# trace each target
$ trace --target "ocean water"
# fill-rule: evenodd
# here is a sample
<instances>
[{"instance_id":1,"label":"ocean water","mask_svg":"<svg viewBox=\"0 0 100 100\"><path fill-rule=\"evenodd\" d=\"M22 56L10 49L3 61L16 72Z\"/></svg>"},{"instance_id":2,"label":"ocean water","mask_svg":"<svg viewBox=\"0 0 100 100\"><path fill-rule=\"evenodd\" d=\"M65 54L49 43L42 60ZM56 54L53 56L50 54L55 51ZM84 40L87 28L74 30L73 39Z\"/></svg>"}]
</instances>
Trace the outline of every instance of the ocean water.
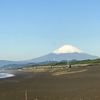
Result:
<instances>
[{"instance_id":1,"label":"ocean water","mask_svg":"<svg viewBox=\"0 0 100 100\"><path fill-rule=\"evenodd\" d=\"M0 73L0 80L2 78L6 78L15 76L15 75L7 73Z\"/></svg>"}]
</instances>

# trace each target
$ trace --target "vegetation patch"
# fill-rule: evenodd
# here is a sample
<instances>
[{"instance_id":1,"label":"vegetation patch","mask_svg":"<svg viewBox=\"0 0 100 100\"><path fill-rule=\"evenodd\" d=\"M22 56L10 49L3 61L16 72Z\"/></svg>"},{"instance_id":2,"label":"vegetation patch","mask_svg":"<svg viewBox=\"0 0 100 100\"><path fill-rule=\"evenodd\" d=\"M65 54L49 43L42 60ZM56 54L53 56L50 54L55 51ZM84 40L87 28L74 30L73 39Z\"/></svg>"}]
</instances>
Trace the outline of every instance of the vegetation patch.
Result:
<instances>
[{"instance_id":1,"label":"vegetation patch","mask_svg":"<svg viewBox=\"0 0 100 100\"><path fill-rule=\"evenodd\" d=\"M30 70L26 69L28 70L23 70L21 71L28 72L35 72L33 73L42 72L47 72L49 70L47 69L32 69Z\"/></svg>"},{"instance_id":2,"label":"vegetation patch","mask_svg":"<svg viewBox=\"0 0 100 100\"><path fill-rule=\"evenodd\" d=\"M38 69L26 70L22 70L25 72L32 72L36 73L43 72L51 72L53 76L54 75L58 75L71 74L75 73L84 72L88 70L88 69L81 70L77 71L72 71L68 69L69 70L63 70L54 68L52 69Z\"/></svg>"},{"instance_id":3,"label":"vegetation patch","mask_svg":"<svg viewBox=\"0 0 100 100\"><path fill-rule=\"evenodd\" d=\"M82 70L76 71L61 71L53 73L53 75L59 75L70 74L82 72L84 72L88 70L86 69Z\"/></svg>"},{"instance_id":4,"label":"vegetation patch","mask_svg":"<svg viewBox=\"0 0 100 100\"><path fill-rule=\"evenodd\" d=\"M47 69L33 69L33 72L37 73L38 72L47 72L49 70Z\"/></svg>"},{"instance_id":5,"label":"vegetation patch","mask_svg":"<svg viewBox=\"0 0 100 100\"><path fill-rule=\"evenodd\" d=\"M77 61L69 62L69 65L73 65L84 64L93 64L91 65L96 64L100 63L100 59L96 59L92 60L89 59L85 60ZM57 62L55 63L46 64L42 65L34 65L26 66L26 68L35 67L48 66L61 66L66 65L67 67L68 63L66 62Z\"/></svg>"},{"instance_id":6,"label":"vegetation patch","mask_svg":"<svg viewBox=\"0 0 100 100\"><path fill-rule=\"evenodd\" d=\"M60 69L54 68L53 68L48 71L50 72L55 72L59 70Z\"/></svg>"}]
</instances>

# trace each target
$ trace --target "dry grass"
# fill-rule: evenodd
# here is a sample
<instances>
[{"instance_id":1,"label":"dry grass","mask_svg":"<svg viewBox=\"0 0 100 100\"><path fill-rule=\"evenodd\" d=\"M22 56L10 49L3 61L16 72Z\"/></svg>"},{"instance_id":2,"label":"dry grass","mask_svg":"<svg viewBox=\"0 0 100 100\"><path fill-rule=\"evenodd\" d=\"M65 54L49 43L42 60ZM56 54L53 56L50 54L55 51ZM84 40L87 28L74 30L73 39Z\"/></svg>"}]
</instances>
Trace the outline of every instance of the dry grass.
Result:
<instances>
[{"instance_id":1,"label":"dry grass","mask_svg":"<svg viewBox=\"0 0 100 100\"><path fill-rule=\"evenodd\" d=\"M35 72L33 73L42 72L47 72L49 70L47 69L32 69L28 70L30 69L25 70L27 69L21 71L28 72Z\"/></svg>"},{"instance_id":2,"label":"dry grass","mask_svg":"<svg viewBox=\"0 0 100 100\"><path fill-rule=\"evenodd\" d=\"M88 70L86 69L82 70L76 71L61 71L53 73L53 75L60 75L67 74L71 74L75 73L84 72Z\"/></svg>"},{"instance_id":3,"label":"dry grass","mask_svg":"<svg viewBox=\"0 0 100 100\"><path fill-rule=\"evenodd\" d=\"M60 69L54 68L52 69L37 69L25 70L22 71L26 72L32 72L36 73L43 72L49 72L53 74L51 75L59 75L70 74L83 72L87 71L87 69L75 71L68 69Z\"/></svg>"},{"instance_id":4,"label":"dry grass","mask_svg":"<svg viewBox=\"0 0 100 100\"><path fill-rule=\"evenodd\" d=\"M52 68L54 69L50 69L49 72L54 72L60 70L56 68Z\"/></svg>"}]
</instances>

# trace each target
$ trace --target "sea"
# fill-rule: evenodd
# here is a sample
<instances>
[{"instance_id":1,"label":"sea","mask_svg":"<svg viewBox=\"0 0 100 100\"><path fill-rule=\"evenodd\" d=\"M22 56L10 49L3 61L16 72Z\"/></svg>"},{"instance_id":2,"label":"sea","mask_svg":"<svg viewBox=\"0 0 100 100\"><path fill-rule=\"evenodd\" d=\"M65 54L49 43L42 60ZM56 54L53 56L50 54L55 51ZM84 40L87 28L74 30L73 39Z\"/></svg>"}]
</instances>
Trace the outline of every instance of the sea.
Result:
<instances>
[{"instance_id":1,"label":"sea","mask_svg":"<svg viewBox=\"0 0 100 100\"><path fill-rule=\"evenodd\" d=\"M14 74L4 73L0 73L0 80L2 78L6 78L16 76Z\"/></svg>"}]
</instances>

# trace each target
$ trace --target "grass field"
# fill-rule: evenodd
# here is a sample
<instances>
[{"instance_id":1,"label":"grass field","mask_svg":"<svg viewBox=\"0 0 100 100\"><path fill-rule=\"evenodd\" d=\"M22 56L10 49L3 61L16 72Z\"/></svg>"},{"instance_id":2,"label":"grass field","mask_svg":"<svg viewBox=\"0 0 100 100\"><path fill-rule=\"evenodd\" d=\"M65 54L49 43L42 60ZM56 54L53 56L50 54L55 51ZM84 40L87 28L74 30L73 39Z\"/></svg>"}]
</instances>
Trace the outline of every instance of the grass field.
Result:
<instances>
[{"instance_id":1,"label":"grass field","mask_svg":"<svg viewBox=\"0 0 100 100\"><path fill-rule=\"evenodd\" d=\"M87 71L87 69L83 69L85 70L73 71L62 71L54 72L53 75L57 75L70 74L77 73Z\"/></svg>"}]
</instances>

